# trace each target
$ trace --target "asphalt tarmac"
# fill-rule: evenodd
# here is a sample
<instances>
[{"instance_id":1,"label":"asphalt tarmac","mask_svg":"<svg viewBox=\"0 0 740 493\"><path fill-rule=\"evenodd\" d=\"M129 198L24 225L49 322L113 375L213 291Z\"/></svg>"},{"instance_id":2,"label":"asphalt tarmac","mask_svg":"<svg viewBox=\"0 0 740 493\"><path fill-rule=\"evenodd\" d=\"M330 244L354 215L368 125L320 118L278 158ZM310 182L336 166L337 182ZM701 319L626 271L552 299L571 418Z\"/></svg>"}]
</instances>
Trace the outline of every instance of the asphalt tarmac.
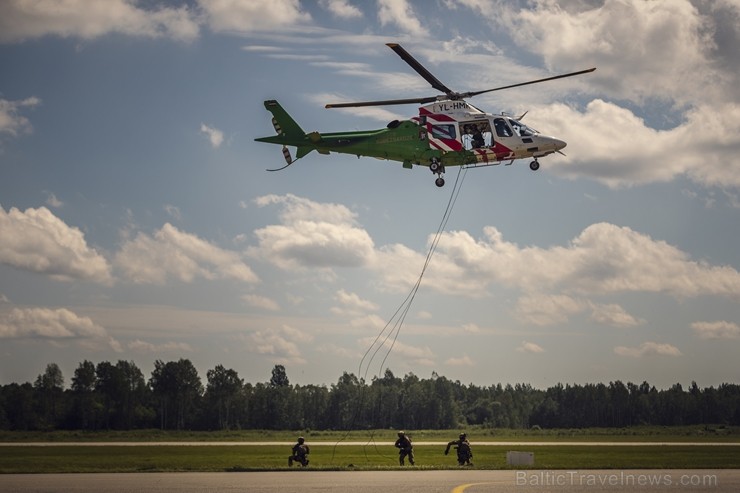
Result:
<instances>
[{"instance_id":1,"label":"asphalt tarmac","mask_svg":"<svg viewBox=\"0 0 740 493\"><path fill-rule=\"evenodd\" d=\"M556 470L509 470L503 471L463 470L426 471L410 468L405 471L320 471L300 470L280 472L214 473L155 473L41 474L36 475L8 474L0 476L0 492L38 492L113 493L146 492L158 493L171 492L185 493L206 492L255 492L276 493L280 492L365 493L375 492L392 493L453 493L514 492L518 493L573 492L634 493L693 492L732 493L740 491L740 470L588 470L578 471Z\"/></svg>"}]
</instances>

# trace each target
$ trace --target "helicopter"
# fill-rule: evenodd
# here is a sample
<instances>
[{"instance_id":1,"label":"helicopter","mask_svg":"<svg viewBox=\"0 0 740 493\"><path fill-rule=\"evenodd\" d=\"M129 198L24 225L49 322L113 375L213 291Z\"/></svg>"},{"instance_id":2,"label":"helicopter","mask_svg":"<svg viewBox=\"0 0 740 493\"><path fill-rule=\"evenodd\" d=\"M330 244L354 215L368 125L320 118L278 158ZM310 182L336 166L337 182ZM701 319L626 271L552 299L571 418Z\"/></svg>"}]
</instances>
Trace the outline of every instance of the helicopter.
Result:
<instances>
[{"instance_id":1,"label":"helicopter","mask_svg":"<svg viewBox=\"0 0 740 493\"><path fill-rule=\"evenodd\" d=\"M515 160L533 158L528 167L534 171L540 169L539 158L561 151L567 145L564 141L541 133L521 122L526 113L516 118L505 113L497 114L486 113L464 100L482 94L594 72L595 68L479 91L455 92L445 85L397 43L386 44L434 88L445 94L415 98L326 104L325 108L344 108L415 104L420 104L418 115L407 120L393 120L384 128L376 130L327 133L305 132L276 100L265 100L264 107L273 114L272 123L277 135L255 139L255 141L281 145L286 165L269 171L283 170L315 149L319 154L341 153L401 162L404 168L410 169L414 166L426 166L436 175L435 184L440 188L446 183L443 177L446 166L460 166L474 168L502 164L511 165ZM296 160L292 157L288 146L296 147Z\"/></svg>"}]
</instances>

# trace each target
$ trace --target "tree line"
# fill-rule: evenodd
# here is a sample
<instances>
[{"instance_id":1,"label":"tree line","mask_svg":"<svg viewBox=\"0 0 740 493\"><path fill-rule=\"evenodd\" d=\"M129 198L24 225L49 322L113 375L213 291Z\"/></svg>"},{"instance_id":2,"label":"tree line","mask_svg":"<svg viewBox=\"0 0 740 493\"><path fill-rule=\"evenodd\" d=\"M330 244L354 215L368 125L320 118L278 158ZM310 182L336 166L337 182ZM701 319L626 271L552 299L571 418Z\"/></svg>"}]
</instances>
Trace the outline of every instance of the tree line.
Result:
<instances>
[{"instance_id":1,"label":"tree line","mask_svg":"<svg viewBox=\"0 0 740 493\"><path fill-rule=\"evenodd\" d=\"M96 365L86 360L78 365L67 388L59 366L51 362L33 383L0 385L0 430L123 430L155 428L173 430L288 429L298 430L405 429L452 429L476 425L495 428L566 428L712 424L740 425L740 385L726 383L716 387L701 388L694 382L685 390L679 383L661 391L645 382L641 384L625 383L556 385L545 390L536 389L527 384L481 386L454 381L434 373L426 380L411 373L398 377L388 368L382 376L367 381L345 371L332 385L291 385L284 366L275 364L268 382L245 383L235 370L219 365L207 371L205 385L190 359L165 362L157 360L148 379L133 361L101 362Z\"/></svg>"}]
</instances>

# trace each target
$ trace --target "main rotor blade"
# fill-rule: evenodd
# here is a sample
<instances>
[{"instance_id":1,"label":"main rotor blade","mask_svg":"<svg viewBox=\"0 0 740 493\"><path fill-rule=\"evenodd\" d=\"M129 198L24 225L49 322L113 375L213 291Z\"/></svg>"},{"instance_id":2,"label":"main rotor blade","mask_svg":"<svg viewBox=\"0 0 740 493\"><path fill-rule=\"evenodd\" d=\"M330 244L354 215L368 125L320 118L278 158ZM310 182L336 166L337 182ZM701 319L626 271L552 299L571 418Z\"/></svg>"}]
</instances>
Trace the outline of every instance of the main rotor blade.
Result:
<instances>
[{"instance_id":1,"label":"main rotor blade","mask_svg":"<svg viewBox=\"0 0 740 493\"><path fill-rule=\"evenodd\" d=\"M389 100L380 101L358 102L327 104L325 106L326 109L335 108L362 107L373 106L398 105L407 104L423 104L435 101L438 99L435 95L430 97Z\"/></svg>"},{"instance_id":2,"label":"main rotor blade","mask_svg":"<svg viewBox=\"0 0 740 493\"><path fill-rule=\"evenodd\" d=\"M415 59L402 47L396 43L387 43L387 46L391 48L395 52L420 75L431 84L434 88L447 94L455 93L440 81Z\"/></svg>"},{"instance_id":3,"label":"main rotor blade","mask_svg":"<svg viewBox=\"0 0 740 493\"><path fill-rule=\"evenodd\" d=\"M486 90L462 93L460 97L465 98L470 97L490 92L538 83L574 76L592 72L596 70L596 67L575 72L531 81L527 82L504 86Z\"/></svg>"}]
</instances>

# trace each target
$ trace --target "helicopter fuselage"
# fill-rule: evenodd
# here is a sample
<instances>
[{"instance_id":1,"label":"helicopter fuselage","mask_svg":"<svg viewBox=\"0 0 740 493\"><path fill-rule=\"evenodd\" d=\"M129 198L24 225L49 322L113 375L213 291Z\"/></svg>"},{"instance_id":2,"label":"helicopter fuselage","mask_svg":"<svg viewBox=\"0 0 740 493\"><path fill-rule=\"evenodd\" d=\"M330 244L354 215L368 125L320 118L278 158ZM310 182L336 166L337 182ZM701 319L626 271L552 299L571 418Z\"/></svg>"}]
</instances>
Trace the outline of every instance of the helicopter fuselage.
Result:
<instances>
[{"instance_id":1,"label":"helicopter fuselage","mask_svg":"<svg viewBox=\"0 0 740 493\"><path fill-rule=\"evenodd\" d=\"M299 159L314 149L321 154L340 153L400 162L408 169L414 165L430 167L436 173L444 172L444 166L464 166L475 167L499 164L506 161L529 158L536 159L529 165L533 168L537 158L556 152L565 147L566 143L561 140L543 135L510 116L485 113L463 101L441 101L419 108L419 116L403 121L393 120L385 128L376 130L326 133L313 132L304 133L276 100L265 101L265 107L272 112L277 136L256 139L258 141L296 147ZM288 164L293 163L289 153L285 155Z\"/></svg>"}]
</instances>

